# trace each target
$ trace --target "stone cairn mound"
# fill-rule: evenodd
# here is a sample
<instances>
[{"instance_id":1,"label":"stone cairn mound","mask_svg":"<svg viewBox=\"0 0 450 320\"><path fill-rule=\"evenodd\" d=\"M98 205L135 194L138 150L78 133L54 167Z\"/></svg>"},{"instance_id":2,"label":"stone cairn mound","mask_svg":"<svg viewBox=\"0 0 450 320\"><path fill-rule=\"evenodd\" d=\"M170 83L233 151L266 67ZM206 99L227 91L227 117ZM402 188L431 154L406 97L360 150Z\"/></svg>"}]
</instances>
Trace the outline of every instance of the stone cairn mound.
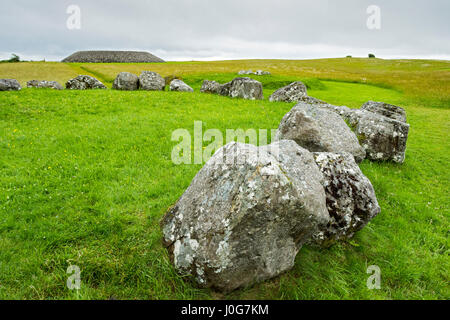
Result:
<instances>
[{"instance_id":1,"label":"stone cairn mound","mask_svg":"<svg viewBox=\"0 0 450 320\"><path fill-rule=\"evenodd\" d=\"M152 54L147 52L129 51L79 51L62 60L62 62L71 63L161 63L165 61L158 57Z\"/></svg>"}]
</instances>

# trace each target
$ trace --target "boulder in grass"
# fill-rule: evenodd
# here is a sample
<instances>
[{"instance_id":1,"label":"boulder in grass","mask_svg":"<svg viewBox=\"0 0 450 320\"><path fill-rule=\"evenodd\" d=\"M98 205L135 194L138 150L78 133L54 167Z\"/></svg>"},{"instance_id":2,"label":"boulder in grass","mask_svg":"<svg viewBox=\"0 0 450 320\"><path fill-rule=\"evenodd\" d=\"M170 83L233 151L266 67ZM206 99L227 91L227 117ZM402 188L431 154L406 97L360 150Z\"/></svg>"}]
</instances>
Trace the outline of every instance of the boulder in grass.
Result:
<instances>
[{"instance_id":1,"label":"boulder in grass","mask_svg":"<svg viewBox=\"0 0 450 320\"><path fill-rule=\"evenodd\" d=\"M263 99L263 88L261 82L247 77L240 77L232 80L232 81L222 85L220 91L220 95L227 96L234 98L241 98L251 100L259 100Z\"/></svg>"},{"instance_id":2,"label":"boulder in grass","mask_svg":"<svg viewBox=\"0 0 450 320\"><path fill-rule=\"evenodd\" d=\"M170 84L170 91L189 92L193 92L194 90L188 85L181 80L177 79L174 79Z\"/></svg>"},{"instance_id":3,"label":"boulder in grass","mask_svg":"<svg viewBox=\"0 0 450 320\"><path fill-rule=\"evenodd\" d=\"M269 101L274 102L298 102L307 97L307 88L301 81L297 81L277 90L269 97Z\"/></svg>"},{"instance_id":4,"label":"boulder in grass","mask_svg":"<svg viewBox=\"0 0 450 320\"><path fill-rule=\"evenodd\" d=\"M162 76L155 72L149 71L143 71L140 76L139 79L139 86L141 90L154 91L160 91L164 90L165 86L165 80Z\"/></svg>"},{"instance_id":5,"label":"boulder in grass","mask_svg":"<svg viewBox=\"0 0 450 320\"><path fill-rule=\"evenodd\" d=\"M21 86L19 82L17 80L13 79L0 79L0 91L16 91L21 90Z\"/></svg>"},{"instance_id":6,"label":"boulder in grass","mask_svg":"<svg viewBox=\"0 0 450 320\"><path fill-rule=\"evenodd\" d=\"M346 113L344 117L354 131L366 153L368 159L382 161L392 161L398 163L403 163L405 158L406 145L410 126L405 122L395 120L374 112L357 109L353 109Z\"/></svg>"},{"instance_id":7,"label":"boulder in grass","mask_svg":"<svg viewBox=\"0 0 450 320\"><path fill-rule=\"evenodd\" d=\"M369 180L361 171L351 154L347 153L338 154L334 153L314 153L314 157L317 164L324 177L324 184L329 220L328 224L313 236L312 243L316 244L323 247L327 247L339 240L343 240L351 238L356 232L360 230L372 219L380 212L380 210L372 184Z\"/></svg>"},{"instance_id":8,"label":"boulder in grass","mask_svg":"<svg viewBox=\"0 0 450 320\"><path fill-rule=\"evenodd\" d=\"M194 178L189 187L177 202L167 213L161 221L164 246L168 248L170 257L178 273L193 276L201 287L210 287L226 292L274 277L292 268L297 254L302 245L311 239L329 219L325 201L325 193L322 184L323 177L317 166L311 153L291 141L284 140L268 146L258 147L233 142L219 149Z\"/></svg>"},{"instance_id":9,"label":"boulder in grass","mask_svg":"<svg viewBox=\"0 0 450 320\"><path fill-rule=\"evenodd\" d=\"M27 87L30 88L48 88L58 90L63 90L63 89L62 85L55 81L37 80L32 80L27 82Z\"/></svg>"},{"instance_id":10,"label":"boulder in grass","mask_svg":"<svg viewBox=\"0 0 450 320\"><path fill-rule=\"evenodd\" d=\"M113 83L113 87L111 88L118 90L131 91L138 90L139 86L139 80L138 76L132 73L126 72L122 72L118 74Z\"/></svg>"},{"instance_id":11,"label":"boulder in grass","mask_svg":"<svg viewBox=\"0 0 450 320\"><path fill-rule=\"evenodd\" d=\"M99 89L106 89L105 85L95 78L87 75L80 75L75 78L68 81L67 81L66 85L66 89L75 90Z\"/></svg>"},{"instance_id":12,"label":"boulder in grass","mask_svg":"<svg viewBox=\"0 0 450 320\"><path fill-rule=\"evenodd\" d=\"M365 151L360 145L356 136L341 117L334 112L311 104L299 103L290 110L283 118L277 131L275 141L286 139L294 140L298 144L304 148L312 152L333 152L337 153L346 152L352 154L357 162L361 162L365 157Z\"/></svg>"},{"instance_id":13,"label":"boulder in grass","mask_svg":"<svg viewBox=\"0 0 450 320\"><path fill-rule=\"evenodd\" d=\"M406 122L406 112L403 108L393 105L382 102L379 102L369 101L362 106L361 109L362 110L373 112L384 116L388 118L402 122Z\"/></svg>"},{"instance_id":14,"label":"boulder in grass","mask_svg":"<svg viewBox=\"0 0 450 320\"><path fill-rule=\"evenodd\" d=\"M215 81L205 80L204 79L202 86L200 90L200 92L207 93L215 94L219 94L222 86L221 84Z\"/></svg>"}]
</instances>

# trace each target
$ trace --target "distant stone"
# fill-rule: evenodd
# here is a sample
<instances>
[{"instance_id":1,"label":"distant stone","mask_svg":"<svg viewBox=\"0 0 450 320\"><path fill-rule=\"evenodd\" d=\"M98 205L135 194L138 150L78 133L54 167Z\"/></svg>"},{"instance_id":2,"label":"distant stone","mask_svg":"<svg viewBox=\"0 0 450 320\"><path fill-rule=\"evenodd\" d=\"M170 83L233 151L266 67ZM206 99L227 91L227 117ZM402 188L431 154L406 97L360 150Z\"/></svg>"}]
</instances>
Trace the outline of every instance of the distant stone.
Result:
<instances>
[{"instance_id":1,"label":"distant stone","mask_svg":"<svg viewBox=\"0 0 450 320\"><path fill-rule=\"evenodd\" d=\"M20 84L17 80L13 79L0 79L0 91L16 91L21 90L21 88Z\"/></svg>"},{"instance_id":2,"label":"distant stone","mask_svg":"<svg viewBox=\"0 0 450 320\"><path fill-rule=\"evenodd\" d=\"M259 76L264 75L268 75L272 74L270 72L261 70L256 70L258 71L254 72L251 70L242 70L238 72L238 75L259 75Z\"/></svg>"},{"instance_id":3,"label":"distant stone","mask_svg":"<svg viewBox=\"0 0 450 320\"><path fill-rule=\"evenodd\" d=\"M245 78L236 78L232 80L232 81L221 86L220 95L227 96L234 98L241 98L251 100L259 100L263 99L263 88L261 82L253 79L244 77Z\"/></svg>"},{"instance_id":4,"label":"distant stone","mask_svg":"<svg viewBox=\"0 0 450 320\"><path fill-rule=\"evenodd\" d=\"M97 89L106 89L105 85L95 78L87 75L80 75L75 78L68 81L67 81L66 85L66 89L76 90Z\"/></svg>"},{"instance_id":5,"label":"distant stone","mask_svg":"<svg viewBox=\"0 0 450 320\"><path fill-rule=\"evenodd\" d=\"M161 59L148 52L128 51L79 51L64 59L62 62L81 63L158 63L165 61Z\"/></svg>"},{"instance_id":6,"label":"distant stone","mask_svg":"<svg viewBox=\"0 0 450 320\"><path fill-rule=\"evenodd\" d=\"M201 92L206 93L219 94L222 86L221 84L215 81L205 80L204 81L200 90Z\"/></svg>"},{"instance_id":7,"label":"distant stone","mask_svg":"<svg viewBox=\"0 0 450 320\"><path fill-rule=\"evenodd\" d=\"M139 80L138 76L132 73L126 72L122 72L120 73L119 73L114 81L113 85L113 89L120 90L131 91L138 90L139 86Z\"/></svg>"},{"instance_id":8,"label":"distant stone","mask_svg":"<svg viewBox=\"0 0 450 320\"><path fill-rule=\"evenodd\" d=\"M281 102L298 102L307 97L307 89L305 85L301 82L297 81L277 90L269 97L269 101L274 102L274 101Z\"/></svg>"},{"instance_id":9,"label":"distant stone","mask_svg":"<svg viewBox=\"0 0 450 320\"><path fill-rule=\"evenodd\" d=\"M302 147L312 152L329 152L338 153L347 152L353 155L357 162L361 162L365 157L365 151L360 145L356 136L341 117L334 112L321 108L311 104L300 103L295 106L283 117L276 134L275 141L286 139L293 140Z\"/></svg>"},{"instance_id":10,"label":"distant stone","mask_svg":"<svg viewBox=\"0 0 450 320\"><path fill-rule=\"evenodd\" d=\"M253 74L258 75L270 75L271 73L267 71L259 70L258 70Z\"/></svg>"},{"instance_id":11,"label":"distant stone","mask_svg":"<svg viewBox=\"0 0 450 320\"><path fill-rule=\"evenodd\" d=\"M253 74L253 71L251 70L242 70L238 72L238 75L249 75Z\"/></svg>"},{"instance_id":12,"label":"distant stone","mask_svg":"<svg viewBox=\"0 0 450 320\"><path fill-rule=\"evenodd\" d=\"M357 109L352 109L343 116L349 124L357 136L362 146L366 150L367 158L373 160L386 161L390 160L399 163L403 163L405 158L406 145L409 131L409 124L389 118L380 114L369 111Z\"/></svg>"},{"instance_id":13,"label":"distant stone","mask_svg":"<svg viewBox=\"0 0 450 320\"><path fill-rule=\"evenodd\" d=\"M181 80L177 79L174 79L170 84L170 91L189 92L193 92L194 90L188 85Z\"/></svg>"},{"instance_id":14,"label":"distant stone","mask_svg":"<svg viewBox=\"0 0 450 320\"><path fill-rule=\"evenodd\" d=\"M165 86L165 81L163 77L157 73L155 72L147 71L143 71L140 76L139 79L139 86L141 90L154 91L160 91L164 90Z\"/></svg>"},{"instance_id":15,"label":"distant stone","mask_svg":"<svg viewBox=\"0 0 450 320\"><path fill-rule=\"evenodd\" d=\"M27 87L30 88L49 88L57 90L63 90L63 89L62 85L55 81L51 81L41 80L43 81L37 80L32 80L27 82Z\"/></svg>"},{"instance_id":16,"label":"distant stone","mask_svg":"<svg viewBox=\"0 0 450 320\"><path fill-rule=\"evenodd\" d=\"M183 275L191 275L201 287L210 287L226 292L274 277L292 268L297 254L303 244L310 240L313 235L320 231L319 226L327 224L329 217L326 207L322 176L311 153L299 146L295 142L285 140L266 146L261 147L233 142L218 150L214 155L197 174L186 191L164 217L161 222L164 246L168 248L170 257L177 271Z\"/></svg>"},{"instance_id":17,"label":"distant stone","mask_svg":"<svg viewBox=\"0 0 450 320\"><path fill-rule=\"evenodd\" d=\"M370 111L384 116L397 121L406 122L406 112L403 108L393 105L382 102L379 102L369 101L362 106L361 109L362 110Z\"/></svg>"},{"instance_id":18,"label":"distant stone","mask_svg":"<svg viewBox=\"0 0 450 320\"><path fill-rule=\"evenodd\" d=\"M360 230L381 211L380 206L378 204L373 186L369 180L361 171L351 154L347 153L338 154L334 153L314 153L314 157L317 164L324 177L324 184L329 220L328 224L321 227L320 231L313 235L312 242L324 247L328 247L337 241L351 238L356 232Z\"/></svg>"}]
</instances>

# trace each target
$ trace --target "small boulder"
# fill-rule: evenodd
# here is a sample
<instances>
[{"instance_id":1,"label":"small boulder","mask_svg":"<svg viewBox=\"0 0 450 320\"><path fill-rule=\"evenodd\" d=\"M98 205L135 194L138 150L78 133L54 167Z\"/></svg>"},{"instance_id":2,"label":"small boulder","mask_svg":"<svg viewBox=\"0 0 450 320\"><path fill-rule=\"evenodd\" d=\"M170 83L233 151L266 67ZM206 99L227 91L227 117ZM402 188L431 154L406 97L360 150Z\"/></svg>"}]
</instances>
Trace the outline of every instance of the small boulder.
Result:
<instances>
[{"instance_id":1,"label":"small boulder","mask_svg":"<svg viewBox=\"0 0 450 320\"><path fill-rule=\"evenodd\" d=\"M21 90L21 86L19 82L17 80L13 79L0 79L0 91L16 91Z\"/></svg>"},{"instance_id":2,"label":"small boulder","mask_svg":"<svg viewBox=\"0 0 450 320\"><path fill-rule=\"evenodd\" d=\"M305 85L301 82L297 81L277 90L269 97L269 101L274 102L274 101L281 102L299 102L303 98L307 97L307 89Z\"/></svg>"},{"instance_id":3,"label":"small boulder","mask_svg":"<svg viewBox=\"0 0 450 320\"><path fill-rule=\"evenodd\" d=\"M160 91L164 90L165 86L165 81L163 77L157 73L155 72L147 71L143 71L140 76L139 79L139 86L141 90L154 91Z\"/></svg>"},{"instance_id":4,"label":"small boulder","mask_svg":"<svg viewBox=\"0 0 450 320\"><path fill-rule=\"evenodd\" d=\"M27 82L27 87L30 88L48 88L58 90L63 90L63 89L62 85L55 81L51 81L41 80L43 81L37 80L32 80Z\"/></svg>"},{"instance_id":5,"label":"small boulder","mask_svg":"<svg viewBox=\"0 0 450 320\"><path fill-rule=\"evenodd\" d=\"M170 91L189 92L194 92L194 91L191 87L181 80L177 79L174 79L170 84Z\"/></svg>"},{"instance_id":6,"label":"small boulder","mask_svg":"<svg viewBox=\"0 0 450 320\"><path fill-rule=\"evenodd\" d=\"M360 145L356 136L341 117L334 112L309 104L299 103L290 110L283 118L276 133L275 140L289 139L294 141L301 146L312 152L336 152L334 153L348 152L354 156L357 162L361 162L365 157L365 151Z\"/></svg>"},{"instance_id":7,"label":"small boulder","mask_svg":"<svg viewBox=\"0 0 450 320\"><path fill-rule=\"evenodd\" d=\"M380 114L368 111L357 109L352 109L343 116L354 131L367 154L367 158L372 160L387 161L391 160L397 163L403 163L405 158L406 145L409 131L409 124L389 118Z\"/></svg>"},{"instance_id":8,"label":"small boulder","mask_svg":"<svg viewBox=\"0 0 450 320\"><path fill-rule=\"evenodd\" d=\"M200 90L200 92L206 93L219 94L222 86L221 84L215 81L205 80L204 81Z\"/></svg>"},{"instance_id":9,"label":"small boulder","mask_svg":"<svg viewBox=\"0 0 450 320\"><path fill-rule=\"evenodd\" d=\"M118 90L131 91L138 90L139 86L139 80L138 76L132 73L126 72L122 72L118 74L113 83L113 87L111 88Z\"/></svg>"},{"instance_id":10,"label":"small boulder","mask_svg":"<svg viewBox=\"0 0 450 320\"><path fill-rule=\"evenodd\" d=\"M75 78L68 81L67 81L66 85L66 89L75 90L97 89L106 89L105 85L95 78L87 75L80 75Z\"/></svg>"},{"instance_id":11,"label":"small boulder","mask_svg":"<svg viewBox=\"0 0 450 320\"><path fill-rule=\"evenodd\" d=\"M253 74L253 71L251 70L242 70L238 72L238 75L249 75Z\"/></svg>"},{"instance_id":12,"label":"small boulder","mask_svg":"<svg viewBox=\"0 0 450 320\"><path fill-rule=\"evenodd\" d=\"M226 292L277 276L293 267L295 258L302 245L311 239L329 219L325 201L325 193L322 184L322 175L317 166L311 153L291 141L284 140L268 146L259 147L233 142L219 149L198 173L186 191L164 217L161 222L164 246L168 248L170 257L177 271L182 274L193 276L200 286L213 288Z\"/></svg>"},{"instance_id":13,"label":"small boulder","mask_svg":"<svg viewBox=\"0 0 450 320\"><path fill-rule=\"evenodd\" d=\"M229 82L221 86L220 95L227 96L234 98L241 98L251 100L259 100L263 99L263 88L261 82L247 77L240 78L236 78Z\"/></svg>"},{"instance_id":14,"label":"small boulder","mask_svg":"<svg viewBox=\"0 0 450 320\"><path fill-rule=\"evenodd\" d=\"M403 108L393 105L382 102L379 102L369 101L362 106L361 109L362 110L373 112L384 116L391 119L403 122L406 122L406 112Z\"/></svg>"},{"instance_id":15,"label":"small boulder","mask_svg":"<svg viewBox=\"0 0 450 320\"><path fill-rule=\"evenodd\" d=\"M254 72L254 75L260 75L258 76L267 75L271 75L271 73L267 71L260 70L256 70L258 71Z\"/></svg>"},{"instance_id":16,"label":"small boulder","mask_svg":"<svg viewBox=\"0 0 450 320\"><path fill-rule=\"evenodd\" d=\"M349 239L379 213L381 209L378 204L373 186L369 180L361 171L351 154L347 153L338 154L334 153L314 153L314 157L317 164L324 177L324 181L323 185L325 190L327 207L329 216L329 223L312 237L312 243L319 245L323 247L327 247L339 240Z\"/></svg>"}]
</instances>

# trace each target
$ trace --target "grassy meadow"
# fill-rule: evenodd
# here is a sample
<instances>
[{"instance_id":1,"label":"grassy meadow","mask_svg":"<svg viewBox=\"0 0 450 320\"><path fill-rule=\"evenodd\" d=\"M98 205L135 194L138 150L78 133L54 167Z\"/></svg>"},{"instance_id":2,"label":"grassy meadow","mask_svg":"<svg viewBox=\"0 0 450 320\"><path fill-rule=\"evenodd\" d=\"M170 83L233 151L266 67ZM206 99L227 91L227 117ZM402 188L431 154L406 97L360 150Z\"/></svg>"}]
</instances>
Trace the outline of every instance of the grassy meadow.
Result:
<instances>
[{"instance_id":1,"label":"grassy meadow","mask_svg":"<svg viewBox=\"0 0 450 320\"><path fill-rule=\"evenodd\" d=\"M79 74L93 75L110 87L118 72L127 71L138 74L144 70L156 71L163 76L177 75L194 88L195 93L159 92L122 92L111 90L79 91L57 91L25 88L18 92L0 92L0 299L450 299L449 223L450 103L450 61L392 60L346 58L313 60L253 60L202 62L175 62L156 64L67 64L51 62L0 63L0 78L16 78L23 86L29 79L56 80L62 84ZM294 269L274 279L225 295L197 287L176 274L161 243L160 218L187 188L202 165L174 165L171 160L172 149L178 142L170 140L173 130L184 128L193 133L194 121L203 121L203 129L218 128L225 134L225 129L276 129L282 117L295 103L270 103L267 98L275 90L295 80L305 81L310 95L333 104L358 108L368 100L383 101L404 107L411 126L404 165L364 161L360 167L373 184L382 212L350 241L340 243L327 250L304 246L298 255ZM272 72L271 76L250 76L264 83L264 101L249 101L199 93L203 79L225 82L234 78L241 69L260 69ZM81 290L69 290L66 285L68 265L81 267ZM366 285L369 265L378 265L381 270L381 290L369 290Z\"/></svg>"}]
</instances>

